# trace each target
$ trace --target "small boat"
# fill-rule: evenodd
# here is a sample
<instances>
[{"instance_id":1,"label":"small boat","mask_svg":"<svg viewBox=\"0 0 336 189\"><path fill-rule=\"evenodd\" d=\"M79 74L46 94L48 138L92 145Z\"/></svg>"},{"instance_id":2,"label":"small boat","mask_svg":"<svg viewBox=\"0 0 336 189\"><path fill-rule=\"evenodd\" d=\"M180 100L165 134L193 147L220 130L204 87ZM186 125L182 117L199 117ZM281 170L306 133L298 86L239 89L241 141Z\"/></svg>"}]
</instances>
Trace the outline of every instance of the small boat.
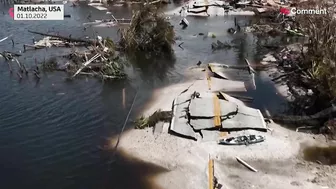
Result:
<instances>
[{"instance_id":1,"label":"small boat","mask_svg":"<svg viewBox=\"0 0 336 189\"><path fill-rule=\"evenodd\" d=\"M229 145L246 145L258 143L263 142L265 139L265 137L258 135L243 135L245 136L229 137L231 138L220 139L218 142L218 144Z\"/></svg>"}]
</instances>

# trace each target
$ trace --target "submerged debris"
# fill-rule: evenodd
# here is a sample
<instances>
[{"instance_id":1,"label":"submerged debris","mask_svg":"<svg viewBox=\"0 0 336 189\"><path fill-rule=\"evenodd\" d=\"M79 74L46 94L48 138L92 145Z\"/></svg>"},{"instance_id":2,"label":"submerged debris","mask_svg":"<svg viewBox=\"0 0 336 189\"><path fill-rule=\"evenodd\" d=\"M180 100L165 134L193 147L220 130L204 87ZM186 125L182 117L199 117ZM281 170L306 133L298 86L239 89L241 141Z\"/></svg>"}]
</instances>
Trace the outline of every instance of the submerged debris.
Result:
<instances>
[{"instance_id":1,"label":"submerged debris","mask_svg":"<svg viewBox=\"0 0 336 189\"><path fill-rule=\"evenodd\" d=\"M230 48L235 47L227 42L224 43L218 40L217 39L216 44L214 41L211 45L212 50L216 51L214 50L227 49L232 49Z\"/></svg>"},{"instance_id":2,"label":"submerged debris","mask_svg":"<svg viewBox=\"0 0 336 189\"><path fill-rule=\"evenodd\" d=\"M50 58L49 60L47 60L42 63L42 69L45 71L53 71L58 69L58 65L57 60L55 57Z\"/></svg>"}]
</instances>

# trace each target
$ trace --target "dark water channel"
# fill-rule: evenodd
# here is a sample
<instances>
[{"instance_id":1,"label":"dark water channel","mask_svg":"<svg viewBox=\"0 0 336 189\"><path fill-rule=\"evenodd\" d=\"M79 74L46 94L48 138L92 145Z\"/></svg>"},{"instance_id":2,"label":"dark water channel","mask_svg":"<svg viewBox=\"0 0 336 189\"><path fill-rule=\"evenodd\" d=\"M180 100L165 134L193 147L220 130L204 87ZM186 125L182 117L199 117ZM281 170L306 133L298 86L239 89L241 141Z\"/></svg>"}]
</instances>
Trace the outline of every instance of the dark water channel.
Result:
<instances>
[{"instance_id":1,"label":"dark water channel","mask_svg":"<svg viewBox=\"0 0 336 189\"><path fill-rule=\"evenodd\" d=\"M40 82L36 82L33 76L24 77L20 83L15 74L11 75L6 63L1 59L0 64L0 151L1 155L0 180L1 188L9 189L14 188L82 189L111 188L119 189L136 188L150 188L145 180L148 176L165 170L156 166L142 163L138 160L126 161L123 154L118 155L118 161L108 165L111 153L100 150L97 146L101 146L106 143L105 138L114 136L120 131L136 91L139 86L139 94L132 117L138 112L151 96L151 91L155 88L183 81L185 69L196 64L198 60L220 62L228 64L244 64L244 58L248 58L253 63L257 58L258 50L255 46L255 37L251 35L239 34L233 36L228 34L227 29L233 25L233 17L201 19L189 19L190 25L186 30L181 30L178 23L181 19L172 17L172 22L184 42L184 51L175 46L176 60L165 64L159 60L150 65L143 66L148 60L139 60L136 65L127 69L130 80L107 83L103 83L94 79L80 79L70 82L66 82L64 73L50 73L42 74ZM56 31L63 35L70 35L78 37L92 36L95 32L104 37L108 36L118 40L117 30L113 28L99 28L83 30L82 23L86 22L87 13L92 11L92 19L108 18L104 11L100 11L90 7L84 6L73 8L66 6L65 13L73 16L63 21L14 21L6 14L0 17L0 39L13 33L15 44L13 48L10 40L0 43L0 51L6 50L15 51L23 50L22 44L32 44L32 38L41 39L41 37L31 34L27 30L46 32ZM264 106L278 108L282 98L276 96L271 83L265 83L256 77L257 91L249 92L255 99L252 106L260 108ZM34 65L34 59L42 60L54 55L66 54L66 50L50 48L46 50L28 51L19 59L29 67ZM224 41L241 40L242 42L238 49L212 53L210 44L218 39ZM126 8L121 7L112 9L113 14L118 18L129 18L131 12ZM217 39L204 39L194 34L210 32L216 33ZM126 93L126 110L122 106L122 91L125 87ZM244 17L239 18L242 25L249 24L249 19ZM6 13L10 6L0 4L0 10Z\"/></svg>"}]
</instances>

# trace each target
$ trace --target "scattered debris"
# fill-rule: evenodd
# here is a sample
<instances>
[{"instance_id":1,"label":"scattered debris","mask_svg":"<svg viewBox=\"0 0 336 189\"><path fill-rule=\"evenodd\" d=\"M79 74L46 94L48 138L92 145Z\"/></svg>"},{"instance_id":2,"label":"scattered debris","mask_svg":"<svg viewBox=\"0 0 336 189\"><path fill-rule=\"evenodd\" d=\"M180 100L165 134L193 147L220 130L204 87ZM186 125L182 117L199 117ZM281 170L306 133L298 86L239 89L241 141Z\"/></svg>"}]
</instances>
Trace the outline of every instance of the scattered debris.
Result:
<instances>
[{"instance_id":1,"label":"scattered debris","mask_svg":"<svg viewBox=\"0 0 336 189\"><path fill-rule=\"evenodd\" d=\"M185 18L184 18L180 21L179 25L182 25L182 29L184 29L188 27L189 23L187 19Z\"/></svg>"},{"instance_id":2,"label":"scattered debris","mask_svg":"<svg viewBox=\"0 0 336 189\"><path fill-rule=\"evenodd\" d=\"M228 31L228 33L235 34L237 31L235 29L231 28L229 28Z\"/></svg>"},{"instance_id":3,"label":"scattered debris","mask_svg":"<svg viewBox=\"0 0 336 189\"><path fill-rule=\"evenodd\" d=\"M223 16L229 14L249 15L253 15L255 14L253 11L245 9L244 4L238 5L240 3L235 1L227 2L215 0L196 0L194 1L190 1L185 4L181 7L177 8L174 10L167 12L167 14L175 15L179 15L184 17L189 16L201 17L218 16Z\"/></svg>"},{"instance_id":4,"label":"scattered debris","mask_svg":"<svg viewBox=\"0 0 336 189\"><path fill-rule=\"evenodd\" d=\"M91 22L83 23L84 26L91 25L89 26L100 27L107 27L124 26L129 26L131 22L131 19L127 19L123 18L119 19L115 18L111 13L111 15L113 19L110 19L96 20L93 22Z\"/></svg>"},{"instance_id":5,"label":"scattered debris","mask_svg":"<svg viewBox=\"0 0 336 189\"><path fill-rule=\"evenodd\" d=\"M86 44L93 45L97 42L94 40L89 40L73 38L71 36L67 37L58 35L51 34L39 32L28 30L28 32L35 34L46 36L57 38L65 41L77 43L81 43Z\"/></svg>"},{"instance_id":6,"label":"scattered debris","mask_svg":"<svg viewBox=\"0 0 336 189\"><path fill-rule=\"evenodd\" d=\"M297 127L296 130L296 132L298 132L302 130L311 130L316 128L316 126L300 126L302 127Z\"/></svg>"},{"instance_id":7,"label":"scattered debris","mask_svg":"<svg viewBox=\"0 0 336 189\"><path fill-rule=\"evenodd\" d=\"M218 40L217 39L216 44L214 41L211 45L211 47L213 51L223 49L231 49L231 48L236 46L231 45L230 44L226 42L224 43Z\"/></svg>"},{"instance_id":8,"label":"scattered debris","mask_svg":"<svg viewBox=\"0 0 336 189\"><path fill-rule=\"evenodd\" d=\"M184 42L182 42L177 46L180 47L183 51L184 49L184 47L183 49L182 44L184 44Z\"/></svg>"}]
</instances>

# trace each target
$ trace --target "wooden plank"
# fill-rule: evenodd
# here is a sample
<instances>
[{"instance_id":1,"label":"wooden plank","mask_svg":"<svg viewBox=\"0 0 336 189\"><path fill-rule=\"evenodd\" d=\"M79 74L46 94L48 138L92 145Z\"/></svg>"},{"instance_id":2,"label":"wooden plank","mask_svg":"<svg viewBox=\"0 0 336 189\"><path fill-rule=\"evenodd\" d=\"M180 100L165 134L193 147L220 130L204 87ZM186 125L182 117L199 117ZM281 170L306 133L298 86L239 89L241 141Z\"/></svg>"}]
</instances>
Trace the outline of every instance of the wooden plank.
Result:
<instances>
[{"instance_id":1,"label":"wooden plank","mask_svg":"<svg viewBox=\"0 0 336 189\"><path fill-rule=\"evenodd\" d=\"M243 160L238 157L236 157L237 161L249 169L254 172L258 172L258 170L257 170L251 166Z\"/></svg>"},{"instance_id":2,"label":"wooden plank","mask_svg":"<svg viewBox=\"0 0 336 189\"><path fill-rule=\"evenodd\" d=\"M101 56L101 55L97 53L96 55L92 57L89 61L85 62L77 71L71 78L73 78L81 72L82 70L96 59Z\"/></svg>"},{"instance_id":3,"label":"wooden plank","mask_svg":"<svg viewBox=\"0 0 336 189\"><path fill-rule=\"evenodd\" d=\"M209 189L214 189L214 160L209 158L208 168L209 174Z\"/></svg>"},{"instance_id":4,"label":"wooden plank","mask_svg":"<svg viewBox=\"0 0 336 189\"><path fill-rule=\"evenodd\" d=\"M256 72L252 67L248 60L245 58L245 63L247 64L248 68L249 74L256 73Z\"/></svg>"}]
</instances>

